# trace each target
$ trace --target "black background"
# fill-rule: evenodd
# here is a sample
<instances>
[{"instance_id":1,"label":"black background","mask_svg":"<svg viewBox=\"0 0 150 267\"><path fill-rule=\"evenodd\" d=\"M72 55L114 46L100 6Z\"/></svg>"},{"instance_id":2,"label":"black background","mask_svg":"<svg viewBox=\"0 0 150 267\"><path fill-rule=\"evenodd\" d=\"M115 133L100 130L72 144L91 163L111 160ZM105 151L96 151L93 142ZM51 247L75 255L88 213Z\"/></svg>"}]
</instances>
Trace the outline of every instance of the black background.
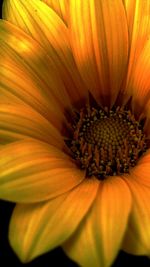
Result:
<instances>
[{"instance_id":1,"label":"black background","mask_svg":"<svg viewBox=\"0 0 150 267\"><path fill-rule=\"evenodd\" d=\"M22 264L10 248L9 243L7 238L8 226L9 221L14 205L15 204L3 201L0 201L0 267L10 266L10 262L12 267L58 267L56 266L65 267L77 267L77 265L68 258L63 252L61 248L58 248L46 254L39 257L31 262L26 264ZM146 267L150 267L150 261L147 257L141 256L134 256L121 251L118 256L112 267L130 267L135 266ZM2 4L0 4L0 11L1 13ZM2 16L0 12L0 14L0 19ZM90 266L93 267L95 266Z\"/></svg>"}]
</instances>

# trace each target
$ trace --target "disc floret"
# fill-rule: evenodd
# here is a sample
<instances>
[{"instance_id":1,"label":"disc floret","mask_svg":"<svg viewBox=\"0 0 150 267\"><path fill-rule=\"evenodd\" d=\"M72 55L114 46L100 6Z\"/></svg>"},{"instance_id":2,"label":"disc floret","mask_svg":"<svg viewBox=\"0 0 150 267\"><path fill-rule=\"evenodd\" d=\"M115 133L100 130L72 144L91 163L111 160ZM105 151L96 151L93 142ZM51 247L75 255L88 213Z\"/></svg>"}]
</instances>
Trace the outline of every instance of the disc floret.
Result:
<instances>
[{"instance_id":1,"label":"disc floret","mask_svg":"<svg viewBox=\"0 0 150 267\"><path fill-rule=\"evenodd\" d=\"M88 107L81 109L76 117L75 122L73 126L74 130L73 138L69 143L74 158L81 169L85 169L88 177L95 175L99 179L105 178L106 176L117 175L124 173L128 173L130 168L135 166L139 158L146 150L146 139L145 135L142 130L142 126L140 122L136 121L134 116L130 110L124 109L119 107L108 110L107 108L103 109L99 108L99 109Z\"/></svg>"}]
</instances>

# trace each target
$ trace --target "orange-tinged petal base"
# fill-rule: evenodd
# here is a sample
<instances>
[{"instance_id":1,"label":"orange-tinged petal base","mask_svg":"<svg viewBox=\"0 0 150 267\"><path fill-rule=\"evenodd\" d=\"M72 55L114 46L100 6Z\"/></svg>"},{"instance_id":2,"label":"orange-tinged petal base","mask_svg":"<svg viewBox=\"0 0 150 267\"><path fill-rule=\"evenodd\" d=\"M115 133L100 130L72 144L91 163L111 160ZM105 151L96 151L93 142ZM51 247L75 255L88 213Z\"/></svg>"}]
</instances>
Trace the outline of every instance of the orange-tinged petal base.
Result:
<instances>
[{"instance_id":1,"label":"orange-tinged petal base","mask_svg":"<svg viewBox=\"0 0 150 267\"><path fill-rule=\"evenodd\" d=\"M73 0L69 2L70 13L69 20L69 30L72 48L76 63L83 79L87 87L98 103L104 106L112 106L114 103L121 86L127 66L128 54L128 33L126 16L123 4L121 0L115 1L109 0L105 1L93 0L88 0L84 1L80 0Z\"/></svg>"}]
</instances>

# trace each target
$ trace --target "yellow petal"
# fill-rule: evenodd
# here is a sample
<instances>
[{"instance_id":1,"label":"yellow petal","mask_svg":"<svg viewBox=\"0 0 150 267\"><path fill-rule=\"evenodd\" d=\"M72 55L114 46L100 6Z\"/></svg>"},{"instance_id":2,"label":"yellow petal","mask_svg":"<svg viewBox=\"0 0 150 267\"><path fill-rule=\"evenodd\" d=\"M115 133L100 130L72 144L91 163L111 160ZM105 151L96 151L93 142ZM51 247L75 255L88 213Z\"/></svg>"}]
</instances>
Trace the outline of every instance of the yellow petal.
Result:
<instances>
[{"instance_id":1,"label":"yellow petal","mask_svg":"<svg viewBox=\"0 0 150 267\"><path fill-rule=\"evenodd\" d=\"M122 179L118 177L113 177L115 178L110 178L102 183L98 193L96 201L93 204L92 208L87 215L73 235L64 245L63 247L68 256L78 263L80 266L89 267L93 266L96 267L107 267L111 265L118 252L120 248L123 236L127 225L128 217L131 206L131 198L129 190L127 186Z\"/></svg>"},{"instance_id":2,"label":"yellow petal","mask_svg":"<svg viewBox=\"0 0 150 267\"><path fill-rule=\"evenodd\" d=\"M51 63L51 61L43 49L39 46L37 42L27 35L22 31L11 24L7 22L0 20L0 31L1 35L0 44L1 48L0 53L0 67L1 79L0 81L1 87L4 87L3 91L10 91L16 96L33 106L36 109L40 109L42 113L43 113L50 117L54 123L54 113L59 118L58 121L61 129L62 127L62 123L64 120L64 111L67 107L70 108L72 107L62 81L59 79L59 75L55 68ZM55 118L55 124L57 121Z\"/></svg>"},{"instance_id":3,"label":"yellow petal","mask_svg":"<svg viewBox=\"0 0 150 267\"><path fill-rule=\"evenodd\" d=\"M11 134L13 131L13 133L20 134L21 138L29 137L34 138L40 140L57 147L61 149L63 148L64 144L63 138L54 126L38 113L30 107L27 107L23 105L15 105L1 104L0 107L0 132L1 134L1 130L5 130Z\"/></svg>"},{"instance_id":4,"label":"yellow petal","mask_svg":"<svg viewBox=\"0 0 150 267\"><path fill-rule=\"evenodd\" d=\"M64 194L45 203L25 205L17 205L12 216L10 225L9 234L10 243L12 247L19 257L23 262L27 262L40 255L62 244L75 230L89 209L95 198L98 189L99 183L97 180L89 180L87 179L78 186L66 194Z\"/></svg>"},{"instance_id":5,"label":"yellow petal","mask_svg":"<svg viewBox=\"0 0 150 267\"><path fill-rule=\"evenodd\" d=\"M132 79L134 79L134 77L133 77L137 63L138 63L138 68L142 67L141 68L142 73L145 66L141 65L140 60L139 62L139 57L147 40L149 39L150 35L150 1L136 0L123 0L124 2L125 7L127 16L129 32L130 51L129 58L129 64L127 76L126 88L126 92L129 97L132 95L132 90L134 90L134 94L136 95L137 90L132 83ZM135 79L137 78L139 80L135 83L138 84L138 81L140 81L142 74L141 75L140 71ZM148 50L148 54L147 57L149 55L149 51ZM144 83L143 82L142 89L144 85ZM139 91L138 93L138 98L139 96ZM139 74L140 76L139 78L138 76ZM146 78L146 73L145 76Z\"/></svg>"},{"instance_id":6,"label":"yellow petal","mask_svg":"<svg viewBox=\"0 0 150 267\"><path fill-rule=\"evenodd\" d=\"M127 183L130 188L133 198L133 205L129 222L124 241L122 247L126 252L137 255L145 255L149 256L150 254L150 207L149 203L150 199L150 187L144 186L143 184L139 183L133 179L132 180L132 176L128 177L130 178L125 178L125 179Z\"/></svg>"},{"instance_id":7,"label":"yellow petal","mask_svg":"<svg viewBox=\"0 0 150 267\"><path fill-rule=\"evenodd\" d=\"M32 140L14 142L13 143L6 145L0 151L0 198L6 200L17 202L24 202L28 203L32 202L36 202L53 198L71 189L80 183L85 177L85 173L77 168L76 166L67 155L62 152L54 147L43 142Z\"/></svg>"},{"instance_id":8,"label":"yellow petal","mask_svg":"<svg viewBox=\"0 0 150 267\"><path fill-rule=\"evenodd\" d=\"M104 105L110 105L112 106L116 98L122 82L125 72L127 63L128 51L128 36L126 16L123 4L121 0L115 1L109 0L105 1L95 0L88 0L84 1L80 0L71 0L70 3L70 35L73 52L77 65L80 71L81 75L87 86L95 98L97 102L101 103Z\"/></svg>"},{"instance_id":9,"label":"yellow petal","mask_svg":"<svg viewBox=\"0 0 150 267\"><path fill-rule=\"evenodd\" d=\"M133 110L134 110L136 114L140 114L142 111L144 112L147 102L150 98L150 78L149 80L150 74L150 52L149 54L150 48L150 40L148 41L147 41L145 46L139 57L138 57L136 61L136 66L135 64L134 69L132 72L132 76L130 79L130 84L128 88L130 91L130 86L132 87L133 103ZM149 107L149 106L150 105L146 106Z\"/></svg>"},{"instance_id":10,"label":"yellow petal","mask_svg":"<svg viewBox=\"0 0 150 267\"><path fill-rule=\"evenodd\" d=\"M39 0L25 0L6 0L4 3L4 18L9 20L14 24L18 26L34 38L44 49L48 55L51 60L50 65L55 66L55 71L61 78L64 84L72 102L79 102L83 97L84 101L87 97L87 91L80 77L72 56L71 51L68 35L68 30L66 26L57 14L50 8L44 3ZM47 74L51 73L47 70Z\"/></svg>"},{"instance_id":11,"label":"yellow petal","mask_svg":"<svg viewBox=\"0 0 150 267\"><path fill-rule=\"evenodd\" d=\"M67 0L41 0L45 3L55 11L63 20L66 24L67 26L68 22L68 9L69 1Z\"/></svg>"}]
</instances>

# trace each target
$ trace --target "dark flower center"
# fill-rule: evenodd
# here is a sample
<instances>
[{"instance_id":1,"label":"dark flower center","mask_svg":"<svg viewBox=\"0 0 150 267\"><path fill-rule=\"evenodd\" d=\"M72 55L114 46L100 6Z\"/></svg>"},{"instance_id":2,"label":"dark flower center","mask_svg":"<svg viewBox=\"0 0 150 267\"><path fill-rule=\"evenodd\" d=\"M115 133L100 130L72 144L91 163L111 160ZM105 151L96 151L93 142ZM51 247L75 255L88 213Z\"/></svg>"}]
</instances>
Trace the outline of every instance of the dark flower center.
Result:
<instances>
[{"instance_id":1,"label":"dark flower center","mask_svg":"<svg viewBox=\"0 0 150 267\"><path fill-rule=\"evenodd\" d=\"M106 108L105 110L86 107L87 108L82 109L76 118L75 122L73 126L74 132L72 139L68 143L70 148L73 153L73 157L76 161L80 168L85 169L88 177L95 175L99 179L103 179L107 176L116 175L123 173L128 173L130 168L136 165L137 161L142 154L146 151L147 147L145 134L143 132L141 123L135 120L134 115L128 110L118 107L108 111Z\"/></svg>"}]
</instances>

